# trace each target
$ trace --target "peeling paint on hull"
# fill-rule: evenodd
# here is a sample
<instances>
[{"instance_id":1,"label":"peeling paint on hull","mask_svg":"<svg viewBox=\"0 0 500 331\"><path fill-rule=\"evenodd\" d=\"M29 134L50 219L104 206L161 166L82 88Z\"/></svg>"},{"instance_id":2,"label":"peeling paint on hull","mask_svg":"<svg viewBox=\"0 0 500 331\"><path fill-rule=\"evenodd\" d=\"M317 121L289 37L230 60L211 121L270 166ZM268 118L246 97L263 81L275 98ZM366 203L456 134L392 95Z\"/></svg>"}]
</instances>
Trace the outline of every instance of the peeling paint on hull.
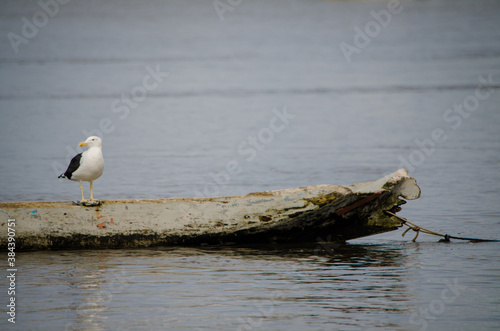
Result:
<instances>
[{"instance_id":1,"label":"peeling paint on hull","mask_svg":"<svg viewBox=\"0 0 500 331\"><path fill-rule=\"evenodd\" d=\"M402 225L400 221L385 214L384 210L393 210L406 202L400 198L409 200L418 198L421 193L414 179L407 176L406 170L402 169L376 181L343 186L323 185L254 193L243 196L204 198L147 199L137 200L106 200L96 207L77 206L68 201L0 203L0 228L6 229L0 233L0 245L7 247L7 219L16 219L15 250L93 249L145 247L163 245L236 244L317 242L319 238L328 238L332 241L342 242L351 239L395 230Z\"/></svg>"}]
</instances>

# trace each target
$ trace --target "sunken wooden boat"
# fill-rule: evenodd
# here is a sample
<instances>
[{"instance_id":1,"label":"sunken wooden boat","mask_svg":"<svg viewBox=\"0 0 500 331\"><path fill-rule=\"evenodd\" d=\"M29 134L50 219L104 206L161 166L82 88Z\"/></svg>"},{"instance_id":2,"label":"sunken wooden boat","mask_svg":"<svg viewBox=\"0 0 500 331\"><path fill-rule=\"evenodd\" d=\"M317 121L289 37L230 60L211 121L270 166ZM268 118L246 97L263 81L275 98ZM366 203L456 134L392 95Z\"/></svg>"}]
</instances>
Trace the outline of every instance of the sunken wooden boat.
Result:
<instances>
[{"instance_id":1,"label":"sunken wooden boat","mask_svg":"<svg viewBox=\"0 0 500 331\"><path fill-rule=\"evenodd\" d=\"M397 212L407 200L417 199L421 194L414 178L408 177L406 170L401 169L376 181L359 183L345 186L329 185L320 185L254 193L243 196L196 198L144 199L132 200L103 200L100 206L78 206L69 201L0 203L0 244L6 248L8 242L15 242L15 251L38 250L128 248L173 245L266 244L270 243L283 244L325 241L342 242L352 239L395 230L402 225L401 221L386 214L385 211Z\"/></svg>"}]
</instances>

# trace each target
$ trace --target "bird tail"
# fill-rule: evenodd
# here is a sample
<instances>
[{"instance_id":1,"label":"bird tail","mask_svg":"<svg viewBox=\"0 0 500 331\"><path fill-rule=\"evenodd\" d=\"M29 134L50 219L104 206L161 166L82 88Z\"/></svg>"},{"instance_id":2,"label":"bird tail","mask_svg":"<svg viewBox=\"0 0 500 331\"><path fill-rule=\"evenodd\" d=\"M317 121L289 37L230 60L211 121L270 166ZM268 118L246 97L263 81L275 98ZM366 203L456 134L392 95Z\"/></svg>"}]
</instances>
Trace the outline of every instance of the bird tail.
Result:
<instances>
[{"instance_id":1,"label":"bird tail","mask_svg":"<svg viewBox=\"0 0 500 331\"><path fill-rule=\"evenodd\" d=\"M63 174L62 174L57 177L59 178L68 178Z\"/></svg>"}]
</instances>

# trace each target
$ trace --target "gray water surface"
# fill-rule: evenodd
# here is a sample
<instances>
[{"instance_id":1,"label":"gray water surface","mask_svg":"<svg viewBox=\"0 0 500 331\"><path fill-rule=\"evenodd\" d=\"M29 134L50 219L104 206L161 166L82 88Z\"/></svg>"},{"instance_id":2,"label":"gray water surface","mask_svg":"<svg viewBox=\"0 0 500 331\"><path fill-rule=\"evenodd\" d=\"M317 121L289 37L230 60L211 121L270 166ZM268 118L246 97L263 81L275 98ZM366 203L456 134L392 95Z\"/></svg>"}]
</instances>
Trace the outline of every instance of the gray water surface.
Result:
<instances>
[{"instance_id":1,"label":"gray water surface","mask_svg":"<svg viewBox=\"0 0 500 331\"><path fill-rule=\"evenodd\" d=\"M420 225L442 233L468 237L500 239L500 211L500 1L402 1L396 9L384 1L241 1L219 16L212 1L72 1L53 10L44 23L42 8L36 1L11 1L0 4L0 201L78 200L79 184L57 179L88 135L96 134L104 138L105 174L94 183L94 196L104 199L239 195L257 191L321 184L343 184L376 179L405 166L423 189L421 198L405 205L401 215ZM438 238L422 235L412 244L413 232L402 238L401 231L350 241L346 247L323 243L328 236L306 246L163 248L133 250L73 251L17 253L17 324L8 323L6 313L0 321L1 329L36 330L57 329L78 330L159 329L242 330L497 330L500 326L500 245L496 243L437 243ZM23 35L23 17L38 24L37 35ZM27 41L14 46L8 33L23 37ZM340 48L348 44L358 49L348 56ZM238 174L226 175L228 167L238 165ZM5 280L2 301L7 302Z\"/></svg>"}]
</instances>

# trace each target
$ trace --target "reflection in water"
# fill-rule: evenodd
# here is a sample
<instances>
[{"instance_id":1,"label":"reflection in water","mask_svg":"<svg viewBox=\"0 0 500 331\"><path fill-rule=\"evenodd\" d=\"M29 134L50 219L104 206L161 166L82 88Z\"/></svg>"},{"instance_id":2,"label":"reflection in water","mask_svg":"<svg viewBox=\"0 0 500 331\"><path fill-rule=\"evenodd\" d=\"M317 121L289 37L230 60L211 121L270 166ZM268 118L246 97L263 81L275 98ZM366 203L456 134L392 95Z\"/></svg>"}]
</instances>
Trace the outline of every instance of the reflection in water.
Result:
<instances>
[{"instance_id":1,"label":"reflection in water","mask_svg":"<svg viewBox=\"0 0 500 331\"><path fill-rule=\"evenodd\" d=\"M405 285L409 276L406 264L408 259L402 246L352 245L339 246L327 253L316 245L296 246L169 248L109 251L25 253L23 264L28 268L38 266L45 261L58 259L61 271L56 278L40 273L48 281L44 286L58 287L58 300L44 304L44 309L61 311L64 317L64 327L69 330L98 330L122 328L163 328L164 326L202 328L207 325L217 328L247 329L256 327L305 326L321 317L324 321L342 327L372 325L374 317L382 311L386 314L399 315L403 321L408 319L408 304L402 304L411 297ZM33 311L24 321L28 326L36 320L37 312ZM390 323L380 320L380 326L391 327ZM136 317L132 320L127 316L132 310ZM399 318L390 318L392 323Z\"/></svg>"},{"instance_id":2,"label":"reflection in water","mask_svg":"<svg viewBox=\"0 0 500 331\"><path fill-rule=\"evenodd\" d=\"M135 280L135 276L124 269L110 265L108 260L114 256L105 251L96 251L89 254L75 254L74 270L66 274L66 280L69 286L74 292L72 293L74 298L70 306L73 312L73 320L66 323L65 328L71 330L87 329L98 330L102 330L106 329L107 321L107 311L114 296L126 290L130 283Z\"/></svg>"},{"instance_id":3,"label":"reflection in water","mask_svg":"<svg viewBox=\"0 0 500 331\"><path fill-rule=\"evenodd\" d=\"M314 245L241 247L161 247L152 249L87 251L27 252L20 254L19 260L23 273L19 281L19 321L13 329L37 329L41 320L50 322L54 329L81 330L138 329L187 329L250 330L255 328L301 330L311 328L357 330L377 327L407 330L419 329L423 325L446 330L448 318L465 322L471 317L470 308L479 295L485 303L498 301L494 292L484 290L483 284L498 282L498 268L490 261L491 269L481 271L477 268L465 268L457 256L465 254L479 266L483 263L480 257L496 249L497 245L459 243L455 244L395 242L383 244L351 244L324 249L325 242ZM477 315L483 316L491 326L494 322L494 304L485 304L472 312ZM461 293L449 292L442 298L442 290L450 286ZM439 275L432 271L440 269Z\"/></svg>"}]
</instances>

